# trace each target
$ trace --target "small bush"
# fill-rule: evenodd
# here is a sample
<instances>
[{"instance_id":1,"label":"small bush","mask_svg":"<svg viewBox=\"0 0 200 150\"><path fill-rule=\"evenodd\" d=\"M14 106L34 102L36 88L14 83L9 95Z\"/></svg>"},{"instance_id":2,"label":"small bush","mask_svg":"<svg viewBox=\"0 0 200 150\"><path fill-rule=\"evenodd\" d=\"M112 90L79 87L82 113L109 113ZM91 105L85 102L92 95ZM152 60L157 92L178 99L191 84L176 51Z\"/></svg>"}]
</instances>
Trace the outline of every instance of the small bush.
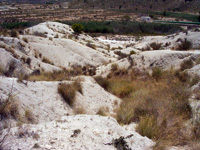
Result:
<instances>
[{"instance_id":1,"label":"small bush","mask_svg":"<svg viewBox=\"0 0 200 150\"><path fill-rule=\"evenodd\" d=\"M30 67L31 63L31 58L29 56L26 60L26 62Z\"/></svg>"},{"instance_id":2,"label":"small bush","mask_svg":"<svg viewBox=\"0 0 200 150\"><path fill-rule=\"evenodd\" d=\"M192 43L186 39L183 40L185 41L181 41L181 43L177 46L176 50L188 50L192 47Z\"/></svg>"},{"instance_id":3,"label":"small bush","mask_svg":"<svg viewBox=\"0 0 200 150\"><path fill-rule=\"evenodd\" d=\"M192 68L194 64L192 60L193 59L187 59L189 60L185 60L181 63L180 68L181 71L185 71L184 70Z\"/></svg>"},{"instance_id":4,"label":"small bush","mask_svg":"<svg viewBox=\"0 0 200 150\"><path fill-rule=\"evenodd\" d=\"M152 69L152 77L157 80L161 78L163 74L162 70L159 68L156 67Z\"/></svg>"},{"instance_id":5,"label":"small bush","mask_svg":"<svg viewBox=\"0 0 200 150\"><path fill-rule=\"evenodd\" d=\"M76 108L75 109L75 114L86 114L86 112L84 108L80 107Z\"/></svg>"},{"instance_id":6,"label":"small bush","mask_svg":"<svg viewBox=\"0 0 200 150\"><path fill-rule=\"evenodd\" d=\"M96 45L92 44L89 42L85 45L93 49L96 49Z\"/></svg>"},{"instance_id":7,"label":"small bush","mask_svg":"<svg viewBox=\"0 0 200 150\"><path fill-rule=\"evenodd\" d=\"M23 36L23 41L27 43L28 43L28 38L24 37Z\"/></svg>"},{"instance_id":8,"label":"small bush","mask_svg":"<svg viewBox=\"0 0 200 150\"><path fill-rule=\"evenodd\" d=\"M95 77L96 82L102 87L106 90L108 90L109 84L109 82L104 78L100 76L96 76L98 77Z\"/></svg>"},{"instance_id":9,"label":"small bush","mask_svg":"<svg viewBox=\"0 0 200 150\"><path fill-rule=\"evenodd\" d=\"M12 30L11 33L11 37L18 37L19 35L18 31L14 30Z\"/></svg>"},{"instance_id":10,"label":"small bush","mask_svg":"<svg viewBox=\"0 0 200 150\"><path fill-rule=\"evenodd\" d=\"M131 50L129 55L133 55L137 53L136 52L132 50L132 52Z\"/></svg>"},{"instance_id":11,"label":"small bush","mask_svg":"<svg viewBox=\"0 0 200 150\"><path fill-rule=\"evenodd\" d=\"M97 115L103 116L107 116L108 108L104 107L100 107L97 113Z\"/></svg>"},{"instance_id":12,"label":"small bush","mask_svg":"<svg viewBox=\"0 0 200 150\"><path fill-rule=\"evenodd\" d=\"M75 102L75 96L77 91L81 92L82 94L82 88L80 82L76 81L72 84L61 83L58 87L58 92L69 106L73 107L73 106Z\"/></svg>"},{"instance_id":13,"label":"small bush","mask_svg":"<svg viewBox=\"0 0 200 150\"><path fill-rule=\"evenodd\" d=\"M13 61L9 63L8 70L4 72L5 77L6 76L10 76L8 77L13 76L14 71L16 67L16 65L14 61Z\"/></svg>"},{"instance_id":14,"label":"small bush","mask_svg":"<svg viewBox=\"0 0 200 150\"><path fill-rule=\"evenodd\" d=\"M0 108L0 112L1 120L9 118L18 119L20 118L19 106L16 100L14 100L14 98L10 93L8 97L4 102L1 100L0 99L0 104L1 104Z\"/></svg>"},{"instance_id":15,"label":"small bush","mask_svg":"<svg viewBox=\"0 0 200 150\"><path fill-rule=\"evenodd\" d=\"M47 63L49 64L54 65L48 58L44 57L43 56L42 62Z\"/></svg>"},{"instance_id":16,"label":"small bush","mask_svg":"<svg viewBox=\"0 0 200 150\"><path fill-rule=\"evenodd\" d=\"M74 31L74 32L79 34L83 32L84 30L84 26L80 24L74 24L73 23L72 28Z\"/></svg>"},{"instance_id":17,"label":"small bush","mask_svg":"<svg viewBox=\"0 0 200 150\"><path fill-rule=\"evenodd\" d=\"M25 111L25 116L28 122L33 123L35 122L34 116L31 110L27 109Z\"/></svg>"},{"instance_id":18,"label":"small bush","mask_svg":"<svg viewBox=\"0 0 200 150\"><path fill-rule=\"evenodd\" d=\"M200 77L197 75L196 75L192 77L190 82L190 86L196 85L200 80Z\"/></svg>"},{"instance_id":19,"label":"small bush","mask_svg":"<svg viewBox=\"0 0 200 150\"><path fill-rule=\"evenodd\" d=\"M159 50L161 47L162 45L163 44L154 42L150 44L150 47L154 50Z\"/></svg>"},{"instance_id":20,"label":"small bush","mask_svg":"<svg viewBox=\"0 0 200 150\"><path fill-rule=\"evenodd\" d=\"M111 71L113 71L113 72L117 70L118 70L118 65L116 64L112 64L111 67Z\"/></svg>"}]
</instances>

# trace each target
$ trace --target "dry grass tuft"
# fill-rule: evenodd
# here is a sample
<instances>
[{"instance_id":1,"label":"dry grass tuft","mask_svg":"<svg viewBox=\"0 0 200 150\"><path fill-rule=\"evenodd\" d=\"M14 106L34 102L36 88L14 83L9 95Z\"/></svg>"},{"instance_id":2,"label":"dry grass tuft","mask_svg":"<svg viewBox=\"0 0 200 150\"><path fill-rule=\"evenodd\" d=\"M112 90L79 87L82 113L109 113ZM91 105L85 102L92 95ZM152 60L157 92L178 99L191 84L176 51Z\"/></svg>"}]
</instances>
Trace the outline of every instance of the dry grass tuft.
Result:
<instances>
[{"instance_id":1,"label":"dry grass tuft","mask_svg":"<svg viewBox=\"0 0 200 150\"><path fill-rule=\"evenodd\" d=\"M31 110L30 109L26 109L25 112L25 116L28 122L33 123L35 122L35 119L33 114Z\"/></svg>"},{"instance_id":2,"label":"dry grass tuft","mask_svg":"<svg viewBox=\"0 0 200 150\"><path fill-rule=\"evenodd\" d=\"M100 107L97 113L97 115L103 116L107 116L108 114L108 108L106 107Z\"/></svg>"},{"instance_id":3,"label":"dry grass tuft","mask_svg":"<svg viewBox=\"0 0 200 150\"><path fill-rule=\"evenodd\" d=\"M93 49L96 49L96 45L89 42L85 45Z\"/></svg>"},{"instance_id":4,"label":"dry grass tuft","mask_svg":"<svg viewBox=\"0 0 200 150\"><path fill-rule=\"evenodd\" d=\"M42 62L47 63L53 65L55 64L48 59L49 58L43 57Z\"/></svg>"},{"instance_id":5,"label":"dry grass tuft","mask_svg":"<svg viewBox=\"0 0 200 150\"><path fill-rule=\"evenodd\" d=\"M58 92L69 106L73 107L74 103L75 103L75 99L76 93L77 91L81 93L82 93L82 87L80 82L78 81L74 81L74 83L72 84L61 83L58 87Z\"/></svg>"}]
</instances>

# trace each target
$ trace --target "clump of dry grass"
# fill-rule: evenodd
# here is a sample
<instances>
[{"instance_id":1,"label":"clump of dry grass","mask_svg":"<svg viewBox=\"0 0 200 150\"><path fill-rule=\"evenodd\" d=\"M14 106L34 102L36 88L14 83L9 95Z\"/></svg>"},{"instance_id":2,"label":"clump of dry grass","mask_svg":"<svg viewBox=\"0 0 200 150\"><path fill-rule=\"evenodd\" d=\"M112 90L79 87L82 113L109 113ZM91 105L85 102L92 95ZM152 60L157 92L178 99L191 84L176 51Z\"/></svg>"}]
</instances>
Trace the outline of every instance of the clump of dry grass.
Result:
<instances>
[{"instance_id":1,"label":"clump of dry grass","mask_svg":"<svg viewBox=\"0 0 200 150\"><path fill-rule=\"evenodd\" d=\"M159 50L161 47L162 45L163 44L154 42L150 44L150 47L154 50Z\"/></svg>"},{"instance_id":2,"label":"clump of dry grass","mask_svg":"<svg viewBox=\"0 0 200 150\"><path fill-rule=\"evenodd\" d=\"M155 120L154 116L150 116L146 115L148 116L144 116L140 118L140 122L138 126L137 127L137 131L143 136L145 136L151 139L155 139L158 134L161 134L157 132L159 132L159 131L158 127L156 123L156 118Z\"/></svg>"},{"instance_id":3,"label":"clump of dry grass","mask_svg":"<svg viewBox=\"0 0 200 150\"><path fill-rule=\"evenodd\" d=\"M30 109L26 109L25 112L25 118L26 118L28 122L33 123L35 122L35 119L33 113Z\"/></svg>"},{"instance_id":4,"label":"clump of dry grass","mask_svg":"<svg viewBox=\"0 0 200 150\"><path fill-rule=\"evenodd\" d=\"M75 110L75 114L86 114L86 110L82 107L78 107L76 108L75 108L74 112Z\"/></svg>"},{"instance_id":5,"label":"clump of dry grass","mask_svg":"<svg viewBox=\"0 0 200 150\"><path fill-rule=\"evenodd\" d=\"M20 119L19 105L17 101L15 100L13 95L11 94L9 94L7 99L4 102L1 98L0 103L1 103L0 108L0 112L1 120L8 119L6 118Z\"/></svg>"},{"instance_id":6,"label":"clump of dry grass","mask_svg":"<svg viewBox=\"0 0 200 150\"><path fill-rule=\"evenodd\" d=\"M102 107L104 106L100 107L97 113L97 115L103 116L107 116L108 114L108 108L106 107Z\"/></svg>"},{"instance_id":7,"label":"clump of dry grass","mask_svg":"<svg viewBox=\"0 0 200 150\"><path fill-rule=\"evenodd\" d=\"M76 80L76 82L75 80L73 84L71 84L61 83L58 87L58 92L69 106L73 107L74 103L75 103L75 99L76 93L77 91L81 93L82 93L82 87L80 81Z\"/></svg>"}]
</instances>

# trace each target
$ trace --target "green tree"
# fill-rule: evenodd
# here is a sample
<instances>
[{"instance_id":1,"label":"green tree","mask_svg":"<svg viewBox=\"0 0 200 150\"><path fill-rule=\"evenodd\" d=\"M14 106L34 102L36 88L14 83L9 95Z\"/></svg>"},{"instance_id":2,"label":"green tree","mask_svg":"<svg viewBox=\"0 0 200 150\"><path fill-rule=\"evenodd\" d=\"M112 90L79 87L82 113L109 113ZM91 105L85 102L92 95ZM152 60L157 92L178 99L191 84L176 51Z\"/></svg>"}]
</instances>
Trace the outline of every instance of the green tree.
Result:
<instances>
[{"instance_id":1,"label":"green tree","mask_svg":"<svg viewBox=\"0 0 200 150\"><path fill-rule=\"evenodd\" d=\"M84 32L84 26L81 24L74 24L73 23L72 28L74 31L74 32L78 34L82 32L83 30Z\"/></svg>"}]
</instances>

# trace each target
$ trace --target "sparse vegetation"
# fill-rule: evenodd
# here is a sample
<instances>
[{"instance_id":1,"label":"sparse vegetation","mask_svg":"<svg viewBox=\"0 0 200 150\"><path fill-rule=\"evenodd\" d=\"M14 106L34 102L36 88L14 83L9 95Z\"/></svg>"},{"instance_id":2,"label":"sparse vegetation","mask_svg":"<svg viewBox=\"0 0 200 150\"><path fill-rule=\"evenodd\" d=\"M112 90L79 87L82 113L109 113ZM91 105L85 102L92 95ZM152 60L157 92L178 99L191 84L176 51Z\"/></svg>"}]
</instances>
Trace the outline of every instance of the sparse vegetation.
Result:
<instances>
[{"instance_id":1,"label":"sparse vegetation","mask_svg":"<svg viewBox=\"0 0 200 150\"><path fill-rule=\"evenodd\" d=\"M157 144L155 148L161 147L161 145L165 145L169 146L182 144L191 141L191 137L185 133L180 131L184 130L185 128L184 124L190 119L191 115L191 111L188 99L190 95L190 91L188 89L189 85L185 82L181 82L175 74L173 70L169 71L164 71L156 69L154 77L152 77L146 74L138 74L134 71L128 74L124 74L123 77L116 75L112 72L108 79L104 79L107 84L106 85L108 91L123 99L123 100L119 108L116 110L117 114L116 119L121 124L128 124L132 122L137 122L138 124L137 130L141 134L157 141ZM154 80L153 78L158 79L160 80Z\"/></svg>"},{"instance_id":2,"label":"sparse vegetation","mask_svg":"<svg viewBox=\"0 0 200 150\"><path fill-rule=\"evenodd\" d=\"M40 70L35 70L32 74L27 77L27 80L30 81L56 81L69 80L71 74L70 73L68 70L57 71L49 72L40 72Z\"/></svg>"}]
</instances>

